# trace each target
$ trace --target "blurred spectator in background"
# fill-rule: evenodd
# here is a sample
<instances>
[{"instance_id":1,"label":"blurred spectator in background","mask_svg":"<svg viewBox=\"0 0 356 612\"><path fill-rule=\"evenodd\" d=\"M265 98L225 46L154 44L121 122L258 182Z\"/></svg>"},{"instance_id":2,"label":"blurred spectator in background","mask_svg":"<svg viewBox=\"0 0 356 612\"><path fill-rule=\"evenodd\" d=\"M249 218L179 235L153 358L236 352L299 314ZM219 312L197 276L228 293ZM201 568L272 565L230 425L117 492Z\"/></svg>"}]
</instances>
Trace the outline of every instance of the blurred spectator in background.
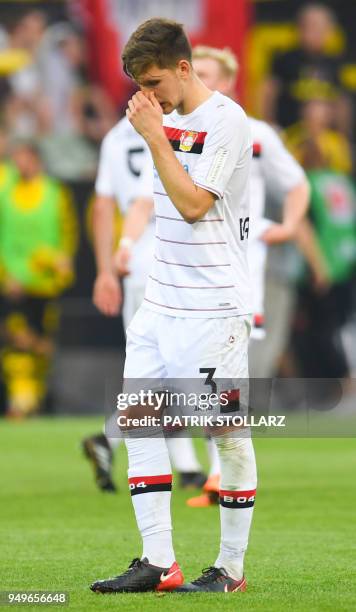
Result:
<instances>
[{"instance_id":1,"label":"blurred spectator in background","mask_svg":"<svg viewBox=\"0 0 356 612\"><path fill-rule=\"evenodd\" d=\"M0 305L2 350L1 355L1 369L7 397L7 415L13 417L20 417L37 412L46 396L46 384L54 347L53 340L57 318L54 301L73 281L73 259L77 242L77 226L69 195L59 183L43 173L38 147L31 141L19 141L13 145L12 156L15 170L0 192Z\"/></svg>"},{"instance_id":2,"label":"blurred spectator in background","mask_svg":"<svg viewBox=\"0 0 356 612\"><path fill-rule=\"evenodd\" d=\"M349 142L345 136L338 130L332 127L333 123L333 104L327 99L321 97L310 100L301 106L300 116L300 120L284 131L284 139L289 149L301 164L305 158L307 143L310 142L314 152L314 147L311 143L317 143L319 149L328 168L348 174L352 172L352 157Z\"/></svg>"},{"instance_id":3,"label":"blurred spectator in background","mask_svg":"<svg viewBox=\"0 0 356 612\"><path fill-rule=\"evenodd\" d=\"M92 180L96 171L100 141L117 120L117 112L111 100L100 86L90 84L87 79L87 53L85 37L67 21L48 25L43 12L32 10L22 16L18 17L2 40L3 49L0 53L0 97L2 104L3 121L5 128L12 137L37 139L49 173L63 180Z\"/></svg>"},{"instance_id":4,"label":"blurred spectator in background","mask_svg":"<svg viewBox=\"0 0 356 612\"><path fill-rule=\"evenodd\" d=\"M263 99L263 118L270 122L286 127L299 121L301 104L307 100L314 98L320 94L326 99L335 101L335 120L337 125L348 133L351 123L351 107L341 88L339 78L342 62L340 58L330 55L326 50L328 42L335 26L335 18L333 13L326 5L319 3L310 3L303 7L298 16L299 44L297 48L277 56L273 62L271 74L264 84L262 93Z\"/></svg>"},{"instance_id":5,"label":"blurred spectator in background","mask_svg":"<svg viewBox=\"0 0 356 612\"><path fill-rule=\"evenodd\" d=\"M85 83L86 48L84 39L68 22L54 24L48 28L39 51L38 65L43 91L49 103L52 123L51 128L54 133L75 131L75 123L72 111L72 101L73 93Z\"/></svg>"},{"instance_id":6,"label":"blurred spectator in background","mask_svg":"<svg viewBox=\"0 0 356 612\"><path fill-rule=\"evenodd\" d=\"M87 69L86 43L82 35L68 23L59 23L49 28L41 49L39 67L45 94L48 100L52 120L51 129L41 139L41 149L50 173L64 180L93 179L96 172L100 143L105 135L117 121L117 113L113 103L102 88L88 83L86 75Z\"/></svg>"},{"instance_id":7,"label":"blurred spectator in background","mask_svg":"<svg viewBox=\"0 0 356 612\"><path fill-rule=\"evenodd\" d=\"M46 17L41 11L32 11L17 19L9 29L7 41L7 46L2 53L2 73L7 82L7 88L3 89L4 116L8 130L15 136L30 137L48 127L47 110L42 97L41 83L37 65L39 50L46 28Z\"/></svg>"},{"instance_id":8,"label":"blurred spectator in background","mask_svg":"<svg viewBox=\"0 0 356 612\"><path fill-rule=\"evenodd\" d=\"M299 142L299 155L307 173L311 188L310 218L324 259L329 279L329 285L321 288L315 285L307 273L299 287L293 341L296 356L301 375L305 377L326 378L345 378L349 376L349 368L342 342L341 331L353 311L353 289L356 267L356 194L354 184L345 172L337 171L325 154L318 139L312 135L303 142Z\"/></svg>"},{"instance_id":9,"label":"blurred spectator in background","mask_svg":"<svg viewBox=\"0 0 356 612\"><path fill-rule=\"evenodd\" d=\"M79 130L96 148L100 145L104 137L112 127L116 124L118 116L112 102L103 89L95 85L84 88L78 92L74 100L73 106Z\"/></svg>"}]
</instances>

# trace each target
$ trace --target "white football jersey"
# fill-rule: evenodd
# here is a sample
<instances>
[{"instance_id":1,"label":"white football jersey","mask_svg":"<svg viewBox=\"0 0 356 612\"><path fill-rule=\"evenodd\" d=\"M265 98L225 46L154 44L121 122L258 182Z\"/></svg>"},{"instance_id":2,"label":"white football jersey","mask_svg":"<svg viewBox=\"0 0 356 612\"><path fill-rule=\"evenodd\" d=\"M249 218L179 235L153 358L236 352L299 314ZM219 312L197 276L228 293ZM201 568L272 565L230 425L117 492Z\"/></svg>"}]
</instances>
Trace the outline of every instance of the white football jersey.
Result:
<instances>
[{"instance_id":1,"label":"white football jersey","mask_svg":"<svg viewBox=\"0 0 356 612\"><path fill-rule=\"evenodd\" d=\"M250 286L247 259L247 243L249 224L249 186L248 182L252 155L252 143L248 121L244 112L237 103L215 91L210 98L189 114L181 115L176 111L163 117L164 129L178 159L195 184L215 194L216 202L201 220L192 224L187 223L166 194L157 172L154 178L154 195L156 219L156 241L153 267L146 286L145 304L153 310L173 316L210 318L234 316L251 313Z\"/></svg>"},{"instance_id":2,"label":"white football jersey","mask_svg":"<svg viewBox=\"0 0 356 612\"><path fill-rule=\"evenodd\" d=\"M271 223L265 216L265 209L266 191L276 192L283 197L305 178L304 171L288 151L273 128L266 123L253 118L249 118L253 142L253 156L250 186L250 231L248 251L248 257L251 276L253 296L253 310L255 318L255 324L257 328L263 326L265 279L265 267L267 252L267 245L260 240L261 236Z\"/></svg>"},{"instance_id":3,"label":"white football jersey","mask_svg":"<svg viewBox=\"0 0 356 612\"><path fill-rule=\"evenodd\" d=\"M151 154L145 141L136 131L125 116L108 132L103 141L101 148L98 171L95 188L98 195L115 198L122 214L126 214L131 202L138 197L153 197L153 175ZM134 246L130 263L130 279L131 283L141 286L145 284L153 256L154 230L154 220L152 219L143 234Z\"/></svg>"}]
</instances>

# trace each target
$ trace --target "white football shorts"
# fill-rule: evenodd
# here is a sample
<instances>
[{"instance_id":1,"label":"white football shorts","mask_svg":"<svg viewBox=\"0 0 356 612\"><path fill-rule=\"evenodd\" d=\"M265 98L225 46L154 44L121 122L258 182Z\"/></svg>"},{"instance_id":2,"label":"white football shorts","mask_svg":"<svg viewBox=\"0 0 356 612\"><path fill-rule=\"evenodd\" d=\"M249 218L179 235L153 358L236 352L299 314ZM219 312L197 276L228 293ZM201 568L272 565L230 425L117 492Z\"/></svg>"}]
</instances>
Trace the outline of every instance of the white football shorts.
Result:
<instances>
[{"instance_id":1,"label":"white football shorts","mask_svg":"<svg viewBox=\"0 0 356 612\"><path fill-rule=\"evenodd\" d=\"M170 316L155 312L142 305L136 313L127 330L126 361L125 360L124 378L151 379L201 378L206 376L200 370L210 368L215 370L214 378L248 378L248 345L252 317L248 315L214 319L210 318L195 319Z\"/></svg>"}]
</instances>

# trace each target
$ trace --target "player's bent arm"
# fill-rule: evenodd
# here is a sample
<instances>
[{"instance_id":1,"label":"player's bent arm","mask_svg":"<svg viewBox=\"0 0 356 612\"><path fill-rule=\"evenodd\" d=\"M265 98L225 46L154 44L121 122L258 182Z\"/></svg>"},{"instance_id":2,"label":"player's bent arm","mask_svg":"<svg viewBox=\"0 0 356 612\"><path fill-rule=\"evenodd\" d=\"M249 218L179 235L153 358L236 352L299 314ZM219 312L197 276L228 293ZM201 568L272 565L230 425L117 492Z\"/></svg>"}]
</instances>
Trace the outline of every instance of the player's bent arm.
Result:
<instances>
[{"instance_id":1,"label":"player's bent arm","mask_svg":"<svg viewBox=\"0 0 356 612\"><path fill-rule=\"evenodd\" d=\"M150 148L156 169L167 194L186 222L190 223L194 223L200 220L215 203L216 195L207 190L195 185L193 181L176 157L170 144L162 128L162 131L147 141Z\"/></svg>"},{"instance_id":2,"label":"player's bent arm","mask_svg":"<svg viewBox=\"0 0 356 612\"><path fill-rule=\"evenodd\" d=\"M146 141L151 151L155 166L167 195L187 223L193 223L201 219L214 204L216 196L206 189L196 186L176 157L166 136L162 124L162 110L152 91L146 96L141 92L137 92L129 102L126 113L129 120Z\"/></svg>"}]
</instances>

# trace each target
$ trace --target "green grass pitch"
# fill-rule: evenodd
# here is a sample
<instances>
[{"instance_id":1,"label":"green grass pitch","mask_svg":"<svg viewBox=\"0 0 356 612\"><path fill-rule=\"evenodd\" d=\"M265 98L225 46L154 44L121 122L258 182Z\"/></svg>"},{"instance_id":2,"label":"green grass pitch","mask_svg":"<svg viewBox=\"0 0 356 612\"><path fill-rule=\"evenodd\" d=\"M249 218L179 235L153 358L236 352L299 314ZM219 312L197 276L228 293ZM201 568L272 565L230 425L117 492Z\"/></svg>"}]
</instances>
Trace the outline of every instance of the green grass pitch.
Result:
<instances>
[{"instance_id":1,"label":"green grass pitch","mask_svg":"<svg viewBox=\"0 0 356 612\"><path fill-rule=\"evenodd\" d=\"M22 423L2 422L0 426L1 495L0 508L0 544L1 590L64 590L70 593L69 609L77 611L106 610L188 610L302 611L350 611L356 609L356 546L355 441L351 439L258 439L256 445L259 473L259 486L249 550L246 557L247 592L227 595L164 595L148 594L105 596L92 593L87 586L92 580L118 574L141 550L126 483L126 460L124 448L120 448L116 458L115 475L120 487L119 495L103 495L96 491L87 462L82 458L79 442L83 436L97 431L101 426L99 418L77 418L36 419ZM219 529L218 508L190 509L184 503L189 494L176 489L173 495L174 542L177 556L187 579L197 577L201 569L213 563L218 549ZM199 451L203 455L203 446L200 440ZM28 610L41 608L24 606Z\"/></svg>"}]
</instances>

